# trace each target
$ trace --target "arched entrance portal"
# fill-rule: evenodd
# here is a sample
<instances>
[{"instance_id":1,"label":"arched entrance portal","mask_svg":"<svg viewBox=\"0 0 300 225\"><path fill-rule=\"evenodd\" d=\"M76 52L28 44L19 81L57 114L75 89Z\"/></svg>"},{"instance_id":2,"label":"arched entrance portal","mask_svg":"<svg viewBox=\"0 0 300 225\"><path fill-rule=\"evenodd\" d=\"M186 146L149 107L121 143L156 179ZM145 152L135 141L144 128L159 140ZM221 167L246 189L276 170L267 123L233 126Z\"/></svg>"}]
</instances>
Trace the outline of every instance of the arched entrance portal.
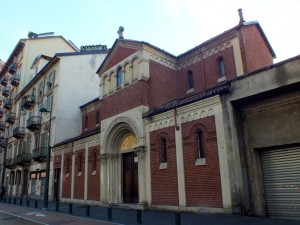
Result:
<instances>
[{"instance_id":1,"label":"arched entrance portal","mask_svg":"<svg viewBox=\"0 0 300 225\"><path fill-rule=\"evenodd\" d=\"M138 160L137 155L133 150L137 145L137 141L135 136L131 134L127 134L123 139L121 142L119 150L122 155L122 177L123 189L122 187L123 201L125 203L138 203L139 199L138 194Z\"/></svg>"}]
</instances>

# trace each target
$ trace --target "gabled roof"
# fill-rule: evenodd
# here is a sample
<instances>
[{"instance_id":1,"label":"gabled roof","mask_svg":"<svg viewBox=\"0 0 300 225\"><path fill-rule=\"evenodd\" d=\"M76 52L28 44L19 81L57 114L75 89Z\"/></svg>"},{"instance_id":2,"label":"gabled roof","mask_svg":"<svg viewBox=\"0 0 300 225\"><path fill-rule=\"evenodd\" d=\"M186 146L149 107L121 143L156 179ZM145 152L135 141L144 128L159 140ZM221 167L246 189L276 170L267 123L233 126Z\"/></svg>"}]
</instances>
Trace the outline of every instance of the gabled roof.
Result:
<instances>
[{"instance_id":1,"label":"gabled roof","mask_svg":"<svg viewBox=\"0 0 300 225\"><path fill-rule=\"evenodd\" d=\"M111 49L110 50L109 54L108 54L103 62L100 66L96 73L99 73L102 68L104 68L108 61L110 60L111 56L116 48L117 48L118 44L122 42L127 42L136 44L141 45L145 45L150 47L158 51L171 57L176 59L176 56L175 56L170 53L151 44L147 42L134 40L126 39L116 39Z\"/></svg>"},{"instance_id":2,"label":"gabled roof","mask_svg":"<svg viewBox=\"0 0 300 225\"><path fill-rule=\"evenodd\" d=\"M127 42L139 44L148 46L160 52L178 60L179 59L195 51L200 48L205 46L218 39L234 31L239 29L244 26L248 26L255 25L258 29L268 48L274 59L276 57L275 53L269 42L258 21L251 21L249 22L244 22L237 25L231 28L216 36L211 38L197 46L177 56L174 55L158 47L147 42L125 39L116 39L109 53L102 64L100 66L96 73L99 73L105 66L110 59L112 54L113 54L114 50L118 45L121 42Z\"/></svg>"}]
</instances>

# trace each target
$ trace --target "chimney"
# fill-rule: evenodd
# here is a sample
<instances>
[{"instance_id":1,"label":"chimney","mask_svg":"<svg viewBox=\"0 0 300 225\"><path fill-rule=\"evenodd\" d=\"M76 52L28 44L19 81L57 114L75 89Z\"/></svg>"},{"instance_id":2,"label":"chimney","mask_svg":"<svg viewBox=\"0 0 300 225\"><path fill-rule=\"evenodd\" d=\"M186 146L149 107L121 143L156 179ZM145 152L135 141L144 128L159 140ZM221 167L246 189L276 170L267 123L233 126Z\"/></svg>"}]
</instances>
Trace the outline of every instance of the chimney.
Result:
<instances>
[{"instance_id":1,"label":"chimney","mask_svg":"<svg viewBox=\"0 0 300 225\"><path fill-rule=\"evenodd\" d=\"M243 13L241 7L239 10L238 8L239 17L240 19L239 24L243 24L245 21L243 17Z\"/></svg>"}]
</instances>

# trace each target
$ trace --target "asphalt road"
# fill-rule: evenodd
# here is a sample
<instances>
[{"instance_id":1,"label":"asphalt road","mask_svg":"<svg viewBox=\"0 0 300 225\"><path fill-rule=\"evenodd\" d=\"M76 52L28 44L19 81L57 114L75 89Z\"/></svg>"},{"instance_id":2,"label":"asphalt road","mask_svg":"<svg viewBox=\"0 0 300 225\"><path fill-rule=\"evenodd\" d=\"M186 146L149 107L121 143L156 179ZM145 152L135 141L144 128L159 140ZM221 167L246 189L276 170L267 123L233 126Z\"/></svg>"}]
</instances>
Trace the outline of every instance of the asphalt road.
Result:
<instances>
[{"instance_id":1,"label":"asphalt road","mask_svg":"<svg viewBox=\"0 0 300 225\"><path fill-rule=\"evenodd\" d=\"M17 217L13 215L7 213L1 212L1 208L0 211L0 224L3 225L39 225L42 223L33 222L35 221L30 221L30 220L19 217Z\"/></svg>"}]
</instances>

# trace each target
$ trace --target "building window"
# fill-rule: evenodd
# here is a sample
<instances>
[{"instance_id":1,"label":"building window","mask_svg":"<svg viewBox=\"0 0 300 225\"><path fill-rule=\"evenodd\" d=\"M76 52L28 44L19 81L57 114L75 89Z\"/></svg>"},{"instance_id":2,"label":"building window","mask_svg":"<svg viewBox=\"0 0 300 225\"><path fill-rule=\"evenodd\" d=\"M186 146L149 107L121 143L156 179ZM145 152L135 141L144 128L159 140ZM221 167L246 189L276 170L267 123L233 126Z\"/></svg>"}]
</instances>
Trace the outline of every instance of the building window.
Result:
<instances>
[{"instance_id":1,"label":"building window","mask_svg":"<svg viewBox=\"0 0 300 225\"><path fill-rule=\"evenodd\" d=\"M70 171L70 158L67 158L66 161L66 174L68 175Z\"/></svg>"},{"instance_id":2,"label":"building window","mask_svg":"<svg viewBox=\"0 0 300 225\"><path fill-rule=\"evenodd\" d=\"M120 87L124 82L124 77L123 72L121 66L118 70L117 75L117 85L115 86Z\"/></svg>"},{"instance_id":3,"label":"building window","mask_svg":"<svg viewBox=\"0 0 300 225\"><path fill-rule=\"evenodd\" d=\"M96 118L95 119L96 121L96 125L99 124L99 111L97 111L96 114Z\"/></svg>"},{"instance_id":4,"label":"building window","mask_svg":"<svg viewBox=\"0 0 300 225\"><path fill-rule=\"evenodd\" d=\"M204 145L204 138L203 131L198 131L196 135L197 145L197 158L205 158Z\"/></svg>"},{"instance_id":5,"label":"building window","mask_svg":"<svg viewBox=\"0 0 300 225\"><path fill-rule=\"evenodd\" d=\"M222 57L218 59L218 72L219 78L222 78L226 76L225 65L224 60Z\"/></svg>"},{"instance_id":6,"label":"building window","mask_svg":"<svg viewBox=\"0 0 300 225\"><path fill-rule=\"evenodd\" d=\"M189 71L187 75L188 77L188 89L193 89L194 87L193 75L192 71Z\"/></svg>"},{"instance_id":7,"label":"building window","mask_svg":"<svg viewBox=\"0 0 300 225\"><path fill-rule=\"evenodd\" d=\"M167 142L165 138L163 138L160 143L160 149L161 157L160 159L161 163L166 163L167 161Z\"/></svg>"},{"instance_id":8,"label":"building window","mask_svg":"<svg viewBox=\"0 0 300 225\"><path fill-rule=\"evenodd\" d=\"M98 152L94 151L92 157L92 171L96 171L97 169L97 153Z\"/></svg>"},{"instance_id":9,"label":"building window","mask_svg":"<svg viewBox=\"0 0 300 225\"><path fill-rule=\"evenodd\" d=\"M80 174L81 176L82 168L82 161L83 159L82 154L79 154L78 157L78 174L79 172L78 176Z\"/></svg>"}]
</instances>

